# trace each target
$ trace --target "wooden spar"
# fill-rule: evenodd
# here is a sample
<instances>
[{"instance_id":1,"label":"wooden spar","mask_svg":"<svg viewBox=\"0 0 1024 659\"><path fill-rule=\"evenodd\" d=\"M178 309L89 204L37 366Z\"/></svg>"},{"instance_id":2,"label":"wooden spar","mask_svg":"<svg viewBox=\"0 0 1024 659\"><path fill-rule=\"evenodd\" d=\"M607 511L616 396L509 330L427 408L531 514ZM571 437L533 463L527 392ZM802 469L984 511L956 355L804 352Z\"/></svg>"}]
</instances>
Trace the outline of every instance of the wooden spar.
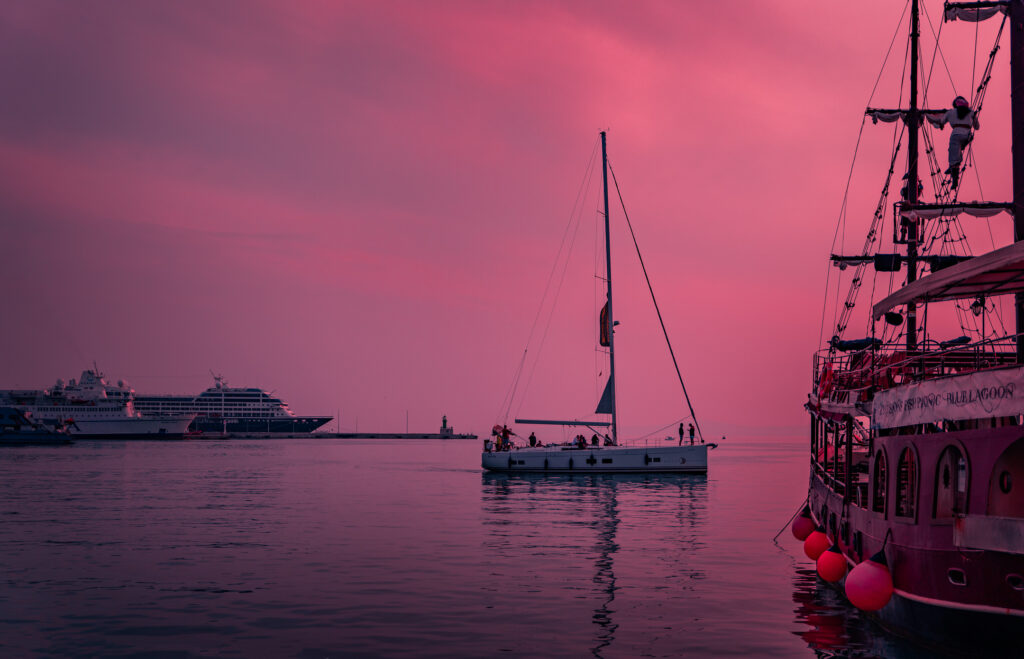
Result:
<instances>
[{"instance_id":1,"label":"wooden spar","mask_svg":"<svg viewBox=\"0 0 1024 659\"><path fill-rule=\"evenodd\" d=\"M570 426L603 427L607 427L612 424L607 422L576 420L543 420L521 419L515 419L515 423L527 425L553 425Z\"/></svg>"},{"instance_id":2,"label":"wooden spar","mask_svg":"<svg viewBox=\"0 0 1024 659\"><path fill-rule=\"evenodd\" d=\"M919 31L919 11L918 0L912 0L910 46L910 107L907 119L908 136L907 175L905 202L915 205L918 201L918 120L919 116L918 101L918 53ZM907 286L917 280L918 232L918 219L908 218L907 268ZM906 335L906 343L908 354L917 349L917 317L916 303L912 302L907 304Z\"/></svg>"},{"instance_id":3,"label":"wooden spar","mask_svg":"<svg viewBox=\"0 0 1024 659\"><path fill-rule=\"evenodd\" d=\"M606 259L607 295L607 328L609 355L609 385L611 404L611 437L613 444L617 444L617 426L615 386L614 337L614 319L612 300L612 285L610 239L609 203L608 198L608 170L606 140L606 132L601 130L603 189Z\"/></svg>"}]
</instances>

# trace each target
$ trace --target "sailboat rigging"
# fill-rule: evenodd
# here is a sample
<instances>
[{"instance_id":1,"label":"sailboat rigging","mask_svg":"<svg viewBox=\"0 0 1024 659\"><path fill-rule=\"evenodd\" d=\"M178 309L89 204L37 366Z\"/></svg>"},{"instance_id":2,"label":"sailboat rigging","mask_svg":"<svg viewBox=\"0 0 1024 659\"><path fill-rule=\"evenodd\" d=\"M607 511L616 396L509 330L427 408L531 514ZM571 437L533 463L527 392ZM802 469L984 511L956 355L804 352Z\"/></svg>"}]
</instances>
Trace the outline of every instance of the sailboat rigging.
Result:
<instances>
[{"instance_id":1,"label":"sailboat rigging","mask_svg":"<svg viewBox=\"0 0 1024 659\"><path fill-rule=\"evenodd\" d=\"M496 471L559 472L654 472L707 473L707 445L701 433L697 443L691 428L690 444L684 446L681 428L679 445L650 447L627 446L620 443L616 394L615 343L615 327L613 299L609 191L609 173L611 169L608 161L606 132L601 131L601 138L605 263L605 300L599 315L599 345L607 348L609 364L608 378L594 413L609 416L609 421L585 420L545 420L516 418L515 423L525 425L558 425L568 427L586 427L596 431L590 443L580 434L572 444L553 446L537 446L533 440L530 446L515 446L506 425L496 425L491 433L495 440L486 440L481 465L486 469ZM696 417L670 342L669 349L693 422L697 424ZM668 334L641 256L641 264L667 342ZM602 442L596 433L598 428L607 429ZM628 225L639 256L639 249L631 224ZM624 217L629 222L623 202Z\"/></svg>"}]
</instances>

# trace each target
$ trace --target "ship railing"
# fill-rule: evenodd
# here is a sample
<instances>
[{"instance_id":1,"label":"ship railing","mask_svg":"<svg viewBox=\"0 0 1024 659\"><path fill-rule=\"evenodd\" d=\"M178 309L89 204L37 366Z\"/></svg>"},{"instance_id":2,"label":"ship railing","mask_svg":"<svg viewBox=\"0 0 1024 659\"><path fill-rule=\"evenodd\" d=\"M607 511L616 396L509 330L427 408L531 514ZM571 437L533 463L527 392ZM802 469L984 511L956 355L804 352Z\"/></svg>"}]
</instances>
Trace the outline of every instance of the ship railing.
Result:
<instances>
[{"instance_id":1,"label":"ship railing","mask_svg":"<svg viewBox=\"0 0 1024 659\"><path fill-rule=\"evenodd\" d=\"M846 354L836 354L824 349L815 354L813 381L815 391L819 399L829 399L844 403L853 403L865 399L870 392L887 389L897 385L1005 367L1017 363L1016 339L1020 335L1012 334L961 345L944 347L934 340L925 340L915 353L908 353L904 345L893 343Z\"/></svg>"}]
</instances>

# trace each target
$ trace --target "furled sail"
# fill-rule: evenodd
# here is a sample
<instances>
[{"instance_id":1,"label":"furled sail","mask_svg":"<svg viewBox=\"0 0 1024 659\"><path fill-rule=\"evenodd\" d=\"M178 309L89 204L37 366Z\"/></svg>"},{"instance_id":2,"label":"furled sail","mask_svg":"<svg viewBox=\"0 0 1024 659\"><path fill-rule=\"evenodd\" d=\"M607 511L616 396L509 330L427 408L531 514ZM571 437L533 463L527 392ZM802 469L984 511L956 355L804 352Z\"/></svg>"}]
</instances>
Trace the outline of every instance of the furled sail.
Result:
<instances>
[{"instance_id":1,"label":"furled sail","mask_svg":"<svg viewBox=\"0 0 1024 659\"><path fill-rule=\"evenodd\" d=\"M900 120L906 122L909 111L901 109L880 109L868 108L865 112L866 115L872 118L873 124L879 121L890 123ZM934 110L918 109L919 116L918 121L919 125L926 119L937 128L941 128L943 118L948 110L944 109Z\"/></svg>"},{"instance_id":2,"label":"furled sail","mask_svg":"<svg viewBox=\"0 0 1024 659\"><path fill-rule=\"evenodd\" d=\"M982 7L977 7L965 6L957 4L947 4L945 8L944 17L946 21L959 20L967 22L978 22L986 20L999 13L1007 14L1008 10L1008 2L1001 2L994 6Z\"/></svg>"},{"instance_id":3,"label":"furled sail","mask_svg":"<svg viewBox=\"0 0 1024 659\"><path fill-rule=\"evenodd\" d=\"M608 309L608 303L606 302L600 313L600 318L599 322L600 326L600 338L599 342L601 347L609 347L610 343Z\"/></svg>"},{"instance_id":4,"label":"furled sail","mask_svg":"<svg viewBox=\"0 0 1024 659\"><path fill-rule=\"evenodd\" d=\"M612 393L612 381L610 377L609 379L596 409L595 413L600 414L613 414Z\"/></svg>"},{"instance_id":5,"label":"furled sail","mask_svg":"<svg viewBox=\"0 0 1024 659\"><path fill-rule=\"evenodd\" d=\"M910 219L933 219L939 217L965 214L980 218L991 217L1002 212L1012 213L1012 204L1006 203L982 202L968 202L966 203L932 204L925 204L905 205L900 212L901 216Z\"/></svg>"}]
</instances>

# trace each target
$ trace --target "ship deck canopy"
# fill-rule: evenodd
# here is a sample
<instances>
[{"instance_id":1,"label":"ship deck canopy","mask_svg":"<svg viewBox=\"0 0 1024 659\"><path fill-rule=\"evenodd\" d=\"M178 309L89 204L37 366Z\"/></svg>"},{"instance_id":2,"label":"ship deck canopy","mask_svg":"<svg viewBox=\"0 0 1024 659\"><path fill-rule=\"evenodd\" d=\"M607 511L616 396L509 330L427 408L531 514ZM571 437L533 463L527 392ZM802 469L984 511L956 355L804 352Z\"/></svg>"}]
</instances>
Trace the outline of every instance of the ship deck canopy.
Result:
<instances>
[{"instance_id":1,"label":"ship deck canopy","mask_svg":"<svg viewBox=\"0 0 1024 659\"><path fill-rule=\"evenodd\" d=\"M895 307L912 302L924 302L994 296L1024 291L1024 240L962 262L926 276L906 286L874 305L872 318L877 319Z\"/></svg>"}]
</instances>

